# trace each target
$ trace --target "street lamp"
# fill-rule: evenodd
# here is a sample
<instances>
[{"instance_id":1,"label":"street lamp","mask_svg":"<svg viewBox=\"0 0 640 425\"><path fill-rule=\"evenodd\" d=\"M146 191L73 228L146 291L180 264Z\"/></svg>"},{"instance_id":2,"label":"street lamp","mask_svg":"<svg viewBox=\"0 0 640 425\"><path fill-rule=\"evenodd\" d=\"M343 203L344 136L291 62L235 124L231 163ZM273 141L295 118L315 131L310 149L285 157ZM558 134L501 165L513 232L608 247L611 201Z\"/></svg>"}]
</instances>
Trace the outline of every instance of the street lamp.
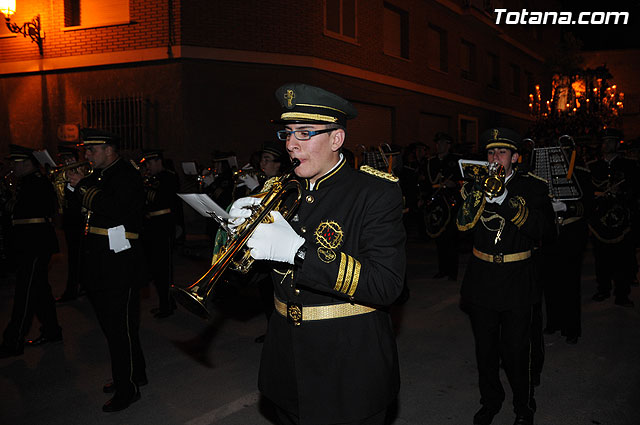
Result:
<instances>
[{"instance_id":1,"label":"street lamp","mask_svg":"<svg viewBox=\"0 0 640 425\"><path fill-rule=\"evenodd\" d=\"M17 33L21 34L25 37L29 36L33 42L35 42L38 46L40 55L43 56L43 45L44 35L41 35L41 30L40 15L38 15L31 20L31 22L26 22L21 26L11 22L10 18L16 11L16 0L0 0L0 12L4 14L7 27L12 33Z\"/></svg>"}]
</instances>

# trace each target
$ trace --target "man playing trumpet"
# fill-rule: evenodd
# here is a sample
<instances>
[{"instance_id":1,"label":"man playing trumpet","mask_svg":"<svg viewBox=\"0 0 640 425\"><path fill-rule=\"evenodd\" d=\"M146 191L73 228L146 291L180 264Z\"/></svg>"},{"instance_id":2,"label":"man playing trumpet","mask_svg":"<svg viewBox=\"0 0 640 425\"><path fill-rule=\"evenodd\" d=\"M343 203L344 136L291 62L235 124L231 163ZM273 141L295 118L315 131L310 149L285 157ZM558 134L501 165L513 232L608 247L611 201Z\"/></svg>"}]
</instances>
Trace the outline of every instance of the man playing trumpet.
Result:
<instances>
[{"instance_id":1,"label":"man playing trumpet","mask_svg":"<svg viewBox=\"0 0 640 425\"><path fill-rule=\"evenodd\" d=\"M474 415L473 424L488 425L499 411L506 396L499 377L501 359L512 388L514 409L516 416L515 425L532 425L536 407L530 370L531 357L530 342L530 331L533 305L540 301L540 291L536 283L532 250L544 239L554 234L553 213L546 183L534 175L518 173L516 169L522 138L512 129L494 128L486 131L479 137L486 151L488 162L504 169L504 183L497 183L498 178L494 176L481 182L466 182L461 191L464 202L458 214L458 228L463 231L474 230L473 252L461 286L461 305L469 315L474 335L482 408Z\"/></svg>"}]
</instances>

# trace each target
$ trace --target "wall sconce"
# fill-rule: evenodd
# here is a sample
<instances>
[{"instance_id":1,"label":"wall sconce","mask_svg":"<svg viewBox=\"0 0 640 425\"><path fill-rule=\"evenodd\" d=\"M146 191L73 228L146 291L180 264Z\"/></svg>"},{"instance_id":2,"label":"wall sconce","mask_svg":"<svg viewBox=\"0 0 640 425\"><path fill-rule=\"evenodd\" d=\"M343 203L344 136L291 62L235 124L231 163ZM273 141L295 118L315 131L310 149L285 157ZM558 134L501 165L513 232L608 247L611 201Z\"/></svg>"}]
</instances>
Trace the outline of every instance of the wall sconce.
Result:
<instances>
[{"instance_id":1,"label":"wall sconce","mask_svg":"<svg viewBox=\"0 0 640 425\"><path fill-rule=\"evenodd\" d=\"M38 15L31 20L31 22L26 22L21 26L11 22L10 18L12 14L14 14L16 9L15 4L15 0L0 0L0 12L4 14L7 27L12 33L17 33L21 34L25 37L29 36L33 42L35 42L38 46L40 55L43 56L43 47L44 35L41 35L41 30L40 15Z\"/></svg>"}]
</instances>

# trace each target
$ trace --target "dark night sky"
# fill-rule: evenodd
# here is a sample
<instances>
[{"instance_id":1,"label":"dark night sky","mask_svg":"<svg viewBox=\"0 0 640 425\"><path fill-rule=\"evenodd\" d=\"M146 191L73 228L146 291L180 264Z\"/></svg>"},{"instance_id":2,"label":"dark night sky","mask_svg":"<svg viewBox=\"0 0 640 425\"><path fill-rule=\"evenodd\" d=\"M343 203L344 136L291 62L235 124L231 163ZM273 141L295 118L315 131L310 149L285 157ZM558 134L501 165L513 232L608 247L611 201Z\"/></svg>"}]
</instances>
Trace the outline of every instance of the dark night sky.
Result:
<instances>
[{"instance_id":1,"label":"dark night sky","mask_svg":"<svg viewBox=\"0 0 640 425\"><path fill-rule=\"evenodd\" d=\"M629 23L626 25L569 25L563 26L563 30L571 32L579 38L583 43L583 50L598 50L621 49L640 48L640 0L629 1L615 0L607 0L595 1L591 0L583 1L562 0L561 2L565 5L563 10L571 11L575 14L582 12L599 12L604 11L629 12Z\"/></svg>"}]
</instances>

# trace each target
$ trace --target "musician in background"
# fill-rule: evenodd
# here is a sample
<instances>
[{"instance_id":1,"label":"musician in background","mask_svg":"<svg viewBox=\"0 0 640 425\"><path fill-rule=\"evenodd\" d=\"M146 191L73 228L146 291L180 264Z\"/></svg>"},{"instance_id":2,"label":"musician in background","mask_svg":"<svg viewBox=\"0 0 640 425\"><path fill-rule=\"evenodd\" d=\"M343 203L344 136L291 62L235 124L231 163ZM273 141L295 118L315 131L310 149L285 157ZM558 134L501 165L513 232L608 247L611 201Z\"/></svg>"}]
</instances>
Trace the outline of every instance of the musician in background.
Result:
<instances>
[{"instance_id":1,"label":"musician in background","mask_svg":"<svg viewBox=\"0 0 640 425\"><path fill-rule=\"evenodd\" d=\"M80 246L83 227L83 219L81 211L81 206L77 199L65 184L63 191L64 195L60 206L62 213L62 229L64 233L67 249L67 281L65 289L61 296L55 299L57 303L61 303L75 300L83 289L80 280ZM79 153L76 145L58 144L58 161L63 166L79 162Z\"/></svg>"},{"instance_id":2,"label":"musician in background","mask_svg":"<svg viewBox=\"0 0 640 425\"><path fill-rule=\"evenodd\" d=\"M635 250L631 229L631 215L638 196L640 183L638 165L632 161L621 156L618 151L623 137L619 130L607 127L599 136L601 143L603 158L589 162L595 194L594 214L589 222L589 227L593 235L593 242L597 287L597 291L591 299L600 302L610 297L612 288L612 281L615 282L615 304L625 307L633 307L634 303L629 299L630 287L634 277L634 262Z\"/></svg>"},{"instance_id":3,"label":"musician in background","mask_svg":"<svg viewBox=\"0 0 640 425\"><path fill-rule=\"evenodd\" d=\"M258 387L266 397L275 403L279 424L384 424L388 406L395 400L399 389L399 365L393 328L388 309L401 293L405 268L405 234L402 222L402 198L397 179L389 174L362 166L358 172L349 166L340 151L345 141L347 120L356 117L356 109L343 98L317 87L292 83L280 87L275 93L283 111L275 123L285 125L277 134L285 143L290 157L301 161L295 171L302 188L302 199L296 214L289 224L279 212L271 212L274 223L260 223L247 242L253 258L268 261L273 269L275 312L271 317L262 352ZM231 208L230 215L239 219L252 215L243 206L255 205L255 198L241 198Z\"/></svg>"},{"instance_id":4,"label":"musician in background","mask_svg":"<svg viewBox=\"0 0 640 425\"><path fill-rule=\"evenodd\" d=\"M51 182L40 172L32 149L12 144L8 156L17 181L15 196L6 206L11 217L11 226L9 233L10 260L16 265L16 283L11 318L3 334L3 339L0 348L0 358L22 355L26 337L35 315L41 323L40 336L26 343L35 346L53 342L62 341L62 334L57 317L55 302L48 279L48 267L51 256L58 251L58 243L52 222L56 206L56 196Z\"/></svg>"},{"instance_id":5,"label":"musician in background","mask_svg":"<svg viewBox=\"0 0 640 425\"><path fill-rule=\"evenodd\" d=\"M402 166L398 172L399 182L402 190L404 201L404 212L403 219L408 235L414 235L423 240L425 233L425 224L423 216L421 212L421 195L424 191L423 187L426 185L426 158L427 146L421 142L412 142L403 150L402 157Z\"/></svg>"},{"instance_id":6,"label":"musician in background","mask_svg":"<svg viewBox=\"0 0 640 425\"><path fill-rule=\"evenodd\" d=\"M146 195L145 206L145 216L141 238L147 265L157 292L159 302L158 307L151 310L155 318L161 319L171 316L176 307L174 299L170 297L169 288L173 281L173 250L176 234L176 212L178 208L178 180L175 172L168 170L164 167L163 151L159 149L146 149L141 156L140 165L145 176L144 182Z\"/></svg>"},{"instance_id":7,"label":"musician in background","mask_svg":"<svg viewBox=\"0 0 640 425\"><path fill-rule=\"evenodd\" d=\"M101 130L85 128L81 133L86 157L95 171L85 179L81 173L69 173L69 183L83 208L85 224L82 243L83 280L87 294L108 343L113 381L104 385L103 392L114 395L102 407L103 412L113 412L125 409L140 398L139 386L147 384L145 361L139 339L139 312L140 304L138 273L141 255L138 243L144 212L145 195L142 176L130 163L119 155L120 136Z\"/></svg>"},{"instance_id":8,"label":"musician in background","mask_svg":"<svg viewBox=\"0 0 640 425\"><path fill-rule=\"evenodd\" d=\"M534 397L534 383L531 378L531 345L530 334L533 306L540 301L541 295L531 251L541 242L554 233L553 213L546 182L530 173L519 173L516 169L522 142L521 136L513 130L502 128L491 128L479 137L485 148L488 163L498 163L504 170L504 183L501 190L493 191L481 181L465 182L461 191L464 200L457 217L458 228L462 231L473 231L473 249L461 288L461 307L469 315L473 331L482 408L474 415L473 423L477 425L489 425L501 408L506 395L500 379L500 363L504 366L513 394L513 404L517 425L532 425L536 407Z\"/></svg>"},{"instance_id":9,"label":"musician in background","mask_svg":"<svg viewBox=\"0 0 640 425\"><path fill-rule=\"evenodd\" d=\"M552 205L555 213L558 235L556 240L542 245L541 250L541 270L546 310L546 325L544 329L545 334L549 335L558 331L565 337L568 344L576 344L581 334L581 276L584 253L588 240L589 229L587 224L593 209L593 189L590 170L583 165L574 166L573 176L582 190L582 197L577 200L553 201Z\"/></svg>"},{"instance_id":10,"label":"musician in background","mask_svg":"<svg viewBox=\"0 0 640 425\"><path fill-rule=\"evenodd\" d=\"M437 132L434 138L437 154L429 158L427 162L427 175L430 185L426 194L424 214L427 234L435 240L438 258L438 272L432 277L436 279L446 277L452 281L457 280L458 268L458 231L455 220L460 201L459 194L461 177L458 162L460 156L450 152L454 140L449 134L442 132Z\"/></svg>"}]
</instances>

